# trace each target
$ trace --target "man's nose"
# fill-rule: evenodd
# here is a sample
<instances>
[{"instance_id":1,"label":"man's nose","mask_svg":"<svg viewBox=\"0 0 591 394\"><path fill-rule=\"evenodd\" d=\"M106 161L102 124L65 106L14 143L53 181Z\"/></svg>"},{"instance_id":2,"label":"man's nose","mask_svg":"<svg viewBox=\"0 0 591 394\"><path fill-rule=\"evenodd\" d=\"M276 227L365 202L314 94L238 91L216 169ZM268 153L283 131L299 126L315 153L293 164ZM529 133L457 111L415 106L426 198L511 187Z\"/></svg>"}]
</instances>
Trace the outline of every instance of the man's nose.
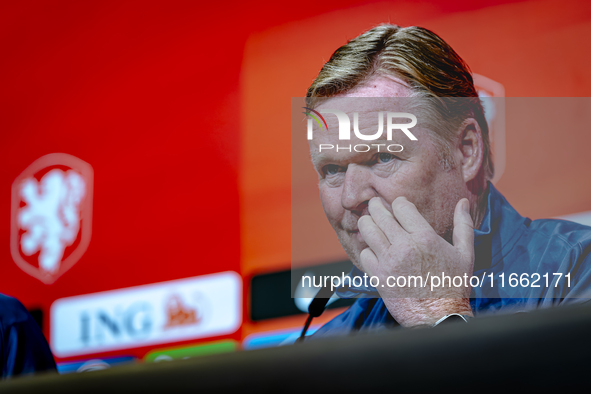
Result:
<instances>
[{"instance_id":1,"label":"man's nose","mask_svg":"<svg viewBox=\"0 0 591 394\"><path fill-rule=\"evenodd\" d=\"M355 164L350 164L347 168L345 175L344 185L342 190L341 203L344 208L359 216L367 214L367 208L369 200L373 197L377 196L377 194L371 183L371 174L369 170L363 166Z\"/></svg>"}]
</instances>

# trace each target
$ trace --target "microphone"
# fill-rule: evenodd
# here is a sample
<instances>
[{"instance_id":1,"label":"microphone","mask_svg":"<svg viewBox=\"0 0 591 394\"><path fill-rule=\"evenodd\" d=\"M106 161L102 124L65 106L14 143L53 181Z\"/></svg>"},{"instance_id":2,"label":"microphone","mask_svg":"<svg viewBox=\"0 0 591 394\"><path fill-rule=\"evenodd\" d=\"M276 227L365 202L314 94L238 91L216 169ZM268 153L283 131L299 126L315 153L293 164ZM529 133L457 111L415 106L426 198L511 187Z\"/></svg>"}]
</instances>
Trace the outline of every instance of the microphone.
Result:
<instances>
[{"instance_id":1,"label":"microphone","mask_svg":"<svg viewBox=\"0 0 591 394\"><path fill-rule=\"evenodd\" d=\"M309 314L313 317L319 317L324 311L328 302L336 290L336 288L331 289L331 288L327 286L320 289L320 290L310 304L308 308Z\"/></svg>"},{"instance_id":2,"label":"microphone","mask_svg":"<svg viewBox=\"0 0 591 394\"><path fill-rule=\"evenodd\" d=\"M324 311L328 302L336 290L336 288L331 289L331 286L327 286L320 289L320 290L309 305L308 310L309 314L301 333L299 338L296 341L296 344L304 341L306 333L314 317L319 317Z\"/></svg>"}]
</instances>

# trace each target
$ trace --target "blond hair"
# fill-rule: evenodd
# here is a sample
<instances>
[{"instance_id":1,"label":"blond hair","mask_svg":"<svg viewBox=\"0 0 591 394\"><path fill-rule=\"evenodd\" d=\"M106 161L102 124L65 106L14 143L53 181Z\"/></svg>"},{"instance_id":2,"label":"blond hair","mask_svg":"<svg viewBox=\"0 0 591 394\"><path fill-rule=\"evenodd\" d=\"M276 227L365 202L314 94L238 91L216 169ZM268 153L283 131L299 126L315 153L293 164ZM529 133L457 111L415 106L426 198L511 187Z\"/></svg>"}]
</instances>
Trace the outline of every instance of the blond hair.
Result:
<instances>
[{"instance_id":1,"label":"blond hair","mask_svg":"<svg viewBox=\"0 0 591 394\"><path fill-rule=\"evenodd\" d=\"M403 28L396 25L384 24L371 29L338 48L323 67L314 81L307 91L307 105L314 108L322 98L333 97L347 92L378 75L394 76L405 82L413 92L412 96L420 99L428 105L421 108L428 108L431 129L435 132L433 136L442 149L442 162L446 168L454 165L450 152L460 125L468 118L474 118L480 126L483 140L483 174L486 179L492 179L494 171L490 148L488 125L485 118L483 108L473 83L473 79L468 66L454 50L436 34L424 28L412 26Z\"/></svg>"}]
</instances>

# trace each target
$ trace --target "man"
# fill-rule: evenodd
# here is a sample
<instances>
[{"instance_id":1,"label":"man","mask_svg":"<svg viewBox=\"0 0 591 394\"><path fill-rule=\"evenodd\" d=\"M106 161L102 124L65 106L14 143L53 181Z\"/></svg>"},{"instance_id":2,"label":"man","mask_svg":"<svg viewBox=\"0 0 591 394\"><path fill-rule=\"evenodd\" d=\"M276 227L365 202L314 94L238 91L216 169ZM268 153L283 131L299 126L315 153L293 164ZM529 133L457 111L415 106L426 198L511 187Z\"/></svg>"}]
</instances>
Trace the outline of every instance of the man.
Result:
<instances>
[{"instance_id":1,"label":"man","mask_svg":"<svg viewBox=\"0 0 591 394\"><path fill-rule=\"evenodd\" d=\"M392 106L418 108L419 125L411 130L415 140L409 141L401 132L391 141L375 141L370 151L326 149L339 144L339 127L334 116L325 115L326 130L315 133L310 143L312 161L319 176L319 188L323 210L355 267L349 277L369 276L377 278L375 283L342 287L336 291L342 297L360 297L348 310L322 327L314 336L345 334L358 330L370 330L399 325L406 327L429 327L455 319L467 321L470 317L487 312L516 312L588 299L591 282L591 229L574 223L555 220L530 220L519 215L489 181L494 172L485 116L468 67L455 51L437 35L423 28L382 25L365 32L337 50L323 68L307 92L307 114L334 114L336 109L358 119L378 118ZM366 122L359 121L355 135L347 142L352 145L366 143L366 136L374 133ZM392 278L402 277L425 281L428 285L391 286ZM379 150L377 142L400 142L401 151ZM430 287L434 276L450 276L449 285ZM453 277L464 278L460 286L450 285Z\"/></svg>"}]
</instances>

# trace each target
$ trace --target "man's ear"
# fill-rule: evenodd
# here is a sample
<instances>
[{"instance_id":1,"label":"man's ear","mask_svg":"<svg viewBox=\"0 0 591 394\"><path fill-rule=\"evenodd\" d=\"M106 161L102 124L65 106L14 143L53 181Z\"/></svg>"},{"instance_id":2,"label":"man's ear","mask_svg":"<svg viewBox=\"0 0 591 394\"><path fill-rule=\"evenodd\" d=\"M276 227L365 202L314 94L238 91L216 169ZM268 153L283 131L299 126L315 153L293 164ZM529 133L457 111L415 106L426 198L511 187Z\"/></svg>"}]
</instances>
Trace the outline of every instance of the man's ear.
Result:
<instances>
[{"instance_id":1,"label":"man's ear","mask_svg":"<svg viewBox=\"0 0 591 394\"><path fill-rule=\"evenodd\" d=\"M464 121L460 127L460 133L459 150L461 154L459 165L461 166L464 180L467 183L475 179L480 171L483 163L483 141L481 129L477 121L473 118L469 118Z\"/></svg>"}]
</instances>

